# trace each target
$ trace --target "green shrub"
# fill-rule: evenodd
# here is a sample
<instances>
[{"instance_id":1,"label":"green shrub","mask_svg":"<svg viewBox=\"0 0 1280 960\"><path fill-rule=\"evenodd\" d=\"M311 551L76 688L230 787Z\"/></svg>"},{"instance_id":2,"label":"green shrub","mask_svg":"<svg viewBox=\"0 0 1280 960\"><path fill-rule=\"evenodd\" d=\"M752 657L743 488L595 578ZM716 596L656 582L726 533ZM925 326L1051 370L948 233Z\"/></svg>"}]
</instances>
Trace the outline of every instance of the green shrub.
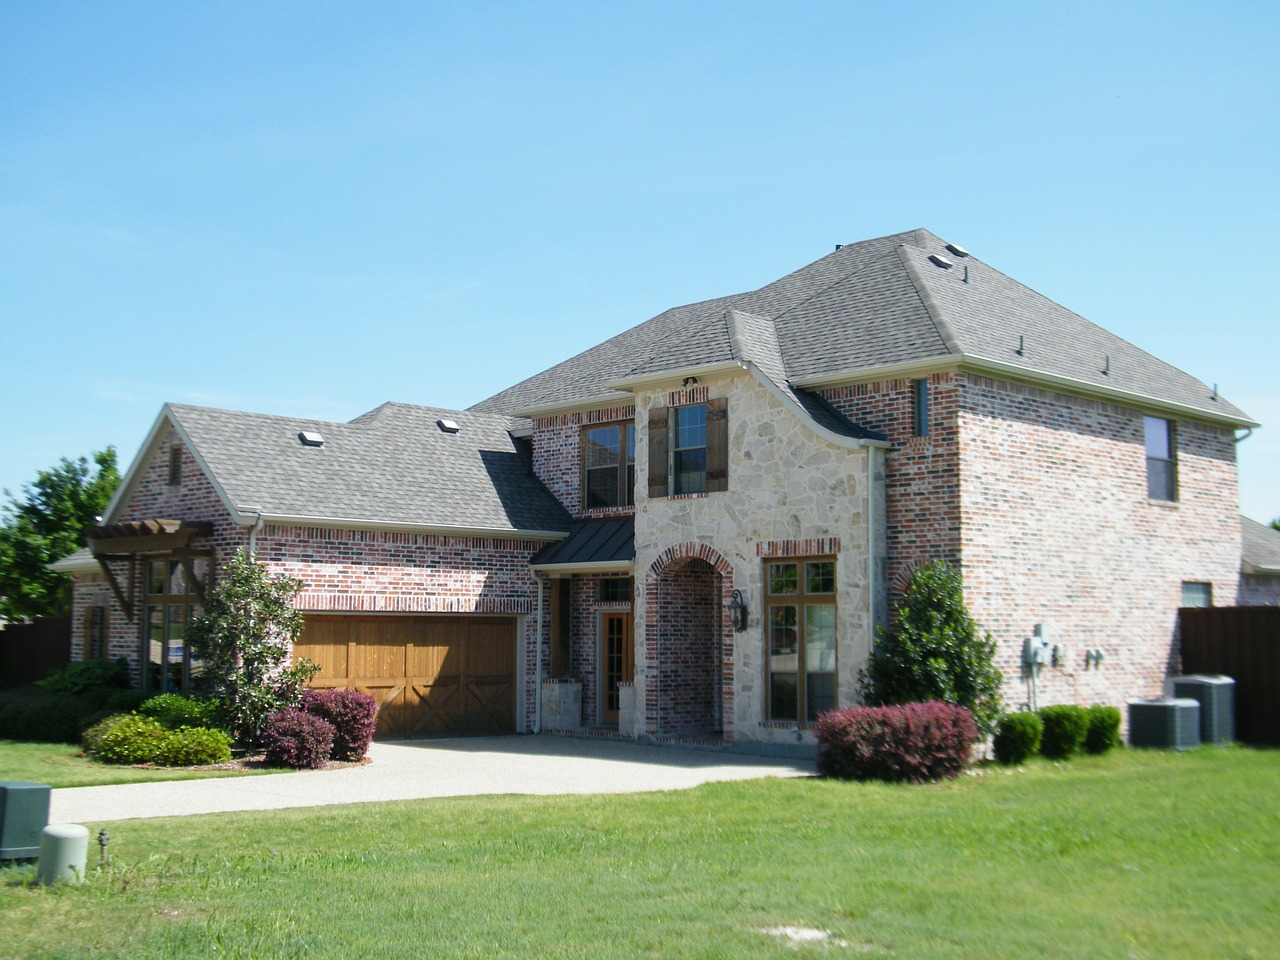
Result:
<instances>
[{"instance_id":1,"label":"green shrub","mask_svg":"<svg viewBox=\"0 0 1280 960\"><path fill-rule=\"evenodd\" d=\"M1038 711L1038 715L1043 723L1043 731L1041 743L1041 753L1046 757L1053 759L1066 759L1076 753L1083 745L1088 730L1089 722L1086 710L1078 706L1062 704L1045 707Z\"/></svg>"},{"instance_id":2,"label":"green shrub","mask_svg":"<svg viewBox=\"0 0 1280 960\"><path fill-rule=\"evenodd\" d=\"M1083 746L1087 752L1093 754L1101 754L1107 752L1119 744L1120 737L1121 714L1118 708L1098 704L1087 709L1088 727Z\"/></svg>"},{"instance_id":3,"label":"green shrub","mask_svg":"<svg viewBox=\"0 0 1280 960\"><path fill-rule=\"evenodd\" d=\"M97 659L70 663L66 667L54 669L46 678L36 683L50 693L66 693L79 696L93 692L128 688L130 684L128 664L124 657L113 660Z\"/></svg>"},{"instance_id":4,"label":"green shrub","mask_svg":"<svg viewBox=\"0 0 1280 960\"><path fill-rule=\"evenodd\" d=\"M961 705L970 710L981 732L989 736L1000 713L1001 672L994 665L995 643L990 634L982 634L965 607L960 572L939 559L913 571L904 594L895 608L893 625L889 631L880 630L866 668L858 676L863 701L874 706L936 701Z\"/></svg>"},{"instance_id":5,"label":"green shrub","mask_svg":"<svg viewBox=\"0 0 1280 960\"><path fill-rule=\"evenodd\" d=\"M1037 754L1040 750L1044 726L1042 721L1036 714L1028 712L1004 714L999 720L993 743L995 757L1000 763L1010 765L1023 763L1030 757Z\"/></svg>"},{"instance_id":6,"label":"green shrub","mask_svg":"<svg viewBox=\"0 0 1280 960\"><path fill-rule=\"evenodd\" d=\"M85 731L82 741L85 751L90 757L103 763L128 764L148 763L153 761L170 734L156 719L134 713L130 714L119 714L106 718Z\"/></svg>"},{"instance_id":7,"label":"green shrub","mask_svg":"<svg viewBox=\"0 0 1280 960\"><path fill-rule=\"evenodd\" d=\"M168 729L177 730L182 727L217 727L217 717L218 705L215 701L191 698L175 693L164 693L147 698L138 708L136 712L155 719Z\"/></svg>"},{"instance_id":8,"label":"green shrub","mask_svg":"<svg viewBox=\"0 0 1280 960\"><path fill-rule=\"evenodd\" d=\"M228 762L231 758L231 737L224 731L215 728L186 726L169 732L152 761L163 766L201 766Z\"/></svg>"},{"instance_id":9,"label":"green shrub","mask_svg":"<svg viewBox=\"0 0 1280 960\"><path fill-rule=\"evenodd\" d=\"M74 743L78 742L86 720L96 712L97 708L80 697L60 692L50 692L33 687L0 692L0 738L24 741Z\"/></svg>"}]
</instances>

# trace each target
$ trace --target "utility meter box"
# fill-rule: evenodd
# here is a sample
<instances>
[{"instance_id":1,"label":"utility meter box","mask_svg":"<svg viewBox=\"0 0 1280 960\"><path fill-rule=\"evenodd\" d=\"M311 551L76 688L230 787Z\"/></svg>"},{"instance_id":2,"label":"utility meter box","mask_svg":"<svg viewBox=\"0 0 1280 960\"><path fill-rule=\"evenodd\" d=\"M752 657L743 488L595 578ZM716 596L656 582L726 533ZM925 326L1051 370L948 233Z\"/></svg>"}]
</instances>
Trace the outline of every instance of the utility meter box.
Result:
<instances>
[{"instance_id":1,"label":"utility meter box","mask_svg":"<svg viewBox=\"0 0 1280 960\"><path fill-rule=\"evenodd\" d=\"M1024 643L1023 662L1025 666L1042 665L1049 663L1051 655L1050 651L1051 647L1049 641L1038 636L1027 637Z\"/></svg>"},{"instance_id":2,"label":"utility meter box","mask_svg":"<svg viewBox=\"0 0 1280 960\"><path fill-rule=\"evenodd\" d=\"M22 781L0 781L0 860L31 859L39 856L42 832L48 823L51 788L48 784Z\"/></svg>"}]
</instances>

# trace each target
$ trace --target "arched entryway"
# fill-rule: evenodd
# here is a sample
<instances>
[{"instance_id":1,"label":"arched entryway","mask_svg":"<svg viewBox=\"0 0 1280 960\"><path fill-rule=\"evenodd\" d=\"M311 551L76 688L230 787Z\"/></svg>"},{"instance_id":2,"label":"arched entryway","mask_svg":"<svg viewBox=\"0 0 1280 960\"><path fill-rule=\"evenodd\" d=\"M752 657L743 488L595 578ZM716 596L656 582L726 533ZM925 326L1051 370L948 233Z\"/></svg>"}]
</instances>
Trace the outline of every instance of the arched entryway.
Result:
<instances>
[{"instance_id":1,"label":"arched entryway","mask_svg":"<svg viewBox=\"0 0 1280 960\"><path fill-rule=\"evenodd\" d=\"M645 650L646 682L646 733L661 736L729 738L732 728L732 624L725 607L732 595L732 567L714 550L704 544L690 543L668 548L649 568L646 584Z\"/></svg>"}]
</instances>

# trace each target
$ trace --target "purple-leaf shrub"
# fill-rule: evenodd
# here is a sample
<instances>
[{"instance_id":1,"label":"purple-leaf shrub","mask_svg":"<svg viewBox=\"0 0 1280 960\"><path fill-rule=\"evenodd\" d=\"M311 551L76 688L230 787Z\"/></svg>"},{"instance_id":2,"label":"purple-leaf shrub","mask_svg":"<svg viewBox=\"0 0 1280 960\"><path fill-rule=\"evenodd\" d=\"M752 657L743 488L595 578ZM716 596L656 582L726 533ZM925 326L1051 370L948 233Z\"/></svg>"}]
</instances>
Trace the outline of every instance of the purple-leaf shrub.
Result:
<instances>
[{"instance_id":1,"label":"purple-leaf shrub","mask_svg":"<svg viewBox=\"0 0 1280 960\"><path fill-rule=\"evenodd\" d=\"M932 702L878 707L852 707L831 711L820 716L816 729L819 750L817 766L820 774L833 778L919 783L956 777L970 763L972 747L980 736L971 711L958 705Z\"/></svg>"},{"instance_id":2,"label":"purple-leaf shrub","mask_svg":"<svg viewBox=\"0 0 1280 960\"><path fill-rule=\"evenodd\" d=\"M334 727L324 720L295 708L286 708L268 716L262 735L262 739L266 760L271 764L288 766L297 769L318 769L324 767L329 758L334 738Z\"/></svg>"},{"instance_id":3,"label":"purple-leaf shrub","mask_svg":"<svg viewBox=\"0 0 1280 960\"><path fill-rule=\"evenodd\" d=\"M331 688L327 689L307 689L302 694L301 709L332 724L335 731L330 759L345 761L358 761L364 757L375 732L378 704L375 696L350 689Z\"/></svg>"}]
</instances>

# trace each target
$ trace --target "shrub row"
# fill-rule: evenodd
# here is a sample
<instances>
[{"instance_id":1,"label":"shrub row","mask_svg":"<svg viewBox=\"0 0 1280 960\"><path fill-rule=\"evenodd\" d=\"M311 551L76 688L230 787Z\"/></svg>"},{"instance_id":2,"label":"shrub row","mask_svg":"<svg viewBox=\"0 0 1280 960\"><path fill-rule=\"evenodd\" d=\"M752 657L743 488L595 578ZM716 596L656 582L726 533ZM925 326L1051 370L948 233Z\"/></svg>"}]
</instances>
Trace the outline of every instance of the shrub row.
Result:
<instances>
[{"instance_id":1,"label":"shrub row","mask_svg":"<svg viewBox=\"0 0 1280 960\"><path fill-rule=\"evenodd\" d=\"M192 766L228 762L231 758L231 737L224 731L212 728L185 726L170 730L156 719L136 713L111 715L85 731L82 741L85 751L90 757L103 763L126 764L152 763L164 766Z\"/></svg>"},{"instance_id":2,"label":"shrub row","mask_svg":"<svg viewBox=\"0 0 1280 960\"><path fill-rule=\"evenodd\" d=\"M86 728L109 714L136 709L144 696L138 691L123 689L77 694L31 687L0 692L0 738L25 741L77 743Z\"/></svg>"},{"instance_id":3,"label":"shrub row","mask_svg":"<svg viewBox=\"0 0 1280 960\"><path fill-rule=\"evenodd\" d=\"M970 763L973 746L979 738L979 731L971 712L964 707L935 701L894 706L845 708L820 715L816 730L819 748L817 768L822 775L835 778L917 783L956 777Z\"/></svg>"},{"instance_id":4,"label":"shrub row","mask_svg":"<svg viewBox=\"0 0 1280 960\"><path fill-rule=\"evenodd\" d=\"M1117 708L1103 705L1095 705L1087 708L1071 705L1052 705L1033 713L1026 712L1007 714L1000 719L993 742L996 759L1003 764L1020 764L1037 753L1052 759L1067 759L1082 749L1093 754L1103 754L1118 744L1121 715Z\"/></svg>"},{"instance_id":5,"label":"shrub row","mask_svg":"<svg viewBox=\"0 0 1280 960\"><path fill-rule=\"evenodd\" d=\"M358 761L364 757L376 729L377 701L373 696L349 689L309 689L303 692L301 707L278 711L269 717L262 738L266 758L269 763L301 769L319 769L329 760Z\"/></svg>"}]
</instances>

